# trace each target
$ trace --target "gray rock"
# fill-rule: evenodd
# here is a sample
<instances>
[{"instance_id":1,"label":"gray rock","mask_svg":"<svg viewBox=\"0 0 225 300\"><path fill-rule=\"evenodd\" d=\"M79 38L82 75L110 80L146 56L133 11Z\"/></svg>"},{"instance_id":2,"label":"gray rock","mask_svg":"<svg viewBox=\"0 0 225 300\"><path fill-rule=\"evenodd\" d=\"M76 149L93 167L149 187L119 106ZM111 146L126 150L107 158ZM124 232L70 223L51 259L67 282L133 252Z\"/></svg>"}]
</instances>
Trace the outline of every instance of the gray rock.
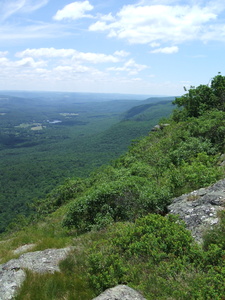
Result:
<instances>
[{"instance_id":1,"label":"gray rock","mask_svg":"<svg viewBox=\"0 0 225 300\"><path fill-rule=\"evenodd\" d=\"M157 131L161 130L165 127L169 126L171 124L165 124L167 123L163 124L158 125L160 124L158 124L154 126L151 130L152 131Z\"/></svg>"},{"instance_id":2,"label":"gray rock","mask_svg":"<svg viewBox=\"0 0 225 300\"><path fill-rule=\"evenodd\" d=\"M158 125L156 125L150 130L153 131L157 131L161 129L160 126L161 125L156 124Z\"/></svg>"},{"instance_id":3,"label":"gray rock","mask_svg":"<svg viewBox=\"0 0 225 300\"><path fill-rule=\"evenodd\" d=\"M179 215L181 219L183 219L188 229L191 230L192 234L196 241L202 242L202 237L206 229L211 228L219 222L218 216L218 212L224 209L225 205L225 179L219 181L213 185L209 187L200 189L173 199L172 204L168 206L169 213Z\"/></svg>"},{"instance_id":4,"label":"gray rock","mask_svg":"<svg viewBox=\"0 0 225 300\"><path fill-rule=\"evenodd\" d=\"M5 270L25 268L35 272L42 273L48 272L53 273L56 271L59 271L58 263L62 260L66 258L67 255L70 250L69 246L68 248L58 249L47 249L43 251L28 252L28 253L23 254L17 259L13 259L6 263L2 265L2 269ZM1 271L1 266L0 269Z\"/></svg>"},{"instance_id":5,"label":"gray rock","mask_svg":"<svg viewBox=\"0 0 225 300\"><path fill-rule=\"evenodd\" d=\"M58 265L61 260L65 259L71 249L70 247L60 249L49 249L42 251L30 252L23 254L17 259L13 259L4 264L0 265L0 300L10 300L14 298L18 290L26 277L25 269L40 273L53 273L60 270Z\"/></svg>"},{"instance_id":6,"label":"gray rock","mask_svg":"<svg viewBox=\"0 0 225 300\"><path fill-rule=\"evenodd\" d=\"M125 285L119 285L117 286L109 289L103 292L102 294L92 300L146 300L140 293L129 287Z\"/></svg>"},{"instance_id":7,"label":"gray rock","mask_svg":"<svg viewBox=\"0 0 225 300\"><path fill-rule=\"evenodd\" d=\"M8 270L0 271L0 299L3 300L9 300L13 299L19 288L22 284L26 277L26 276L25 272L21 269L10 269L12 270Z\"/></svg>"}]
</instances>

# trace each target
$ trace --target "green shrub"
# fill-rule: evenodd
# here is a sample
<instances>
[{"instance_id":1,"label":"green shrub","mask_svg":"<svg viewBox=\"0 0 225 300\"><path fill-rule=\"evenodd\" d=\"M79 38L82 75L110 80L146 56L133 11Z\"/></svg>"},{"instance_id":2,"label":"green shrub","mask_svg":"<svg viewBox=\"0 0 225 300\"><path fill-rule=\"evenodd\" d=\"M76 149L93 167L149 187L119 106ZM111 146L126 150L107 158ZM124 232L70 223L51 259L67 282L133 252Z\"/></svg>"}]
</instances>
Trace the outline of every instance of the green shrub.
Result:
<instances>
[{"instance_id":1,"label":"green shrub","mask_svg":"<svg viewBox=\"0 0 225 300\"><path fill-rule=\"evenodd\" d=\"M177 218L171 216L167 218L157 215L149 215L139 219L133 224L118 224L116 228L112 232L108 240L102 240L98 242L89 250L88 263L90 279L92 286L99 291L103 290L116 284L127 282L137 281L137 278L141 279L146 270L150 267L163 261L172 260L178 257L183 258L189 255L193 240L190 234L184 227Z\"/></svg>"},{"instance_id":2,"label":"green shrub","mask_svg":"<svg viewBox=\"0 0 225 300\"><path fill-rule=\"evenodd\" d=\"M151 182L146 178L134 176L125 177L120 181L105 182L97 187L95 186L89 190L87 194L71 203L69 207L68 212L64 219L63 224L65 226L70 227L74 226L81 231L96 228L101 228L113 222L124 221L132 221L139 217L147 214L151 212L164 213L167 205L171 196L169 188L163 187L158 187L156 182Z\"/></svg>"},{"instance_id":3,"label":"green shrub","mask_svg":"<svg viewBox=\"0 0 225 300\"><path fill-rule=\"evenodd\" d=\"M208 230L205 234L203 238L204 244L203 242L203 247L205 250L209 250L209 248L213 245L218 245L221 249L225 250L225 211L221 211L220 213L219 211L219 223L212 229Z\"/></svg>"},{"instance_id":4,"label":"green shrub","mask_svg":"<svg viewBox=\"0 0 225 300\"><path fill-rule=\"evenodd\" d=\"M88 180L86 180L78 178L79 179L70 179L66 180L64 184L57 187L50 193L48 194L46 198L41 200L37 200L33 205L35 209L39 216L42 215L46 215L56 210L61 206L66 203L70 200L80 195L83 191L87 189L88 185Z\"/></svg>"},{"instance_id":5,"label":"green shrub","mask_svg":"<svg viewBox=\"0 0 225 300\"><path fill-rule=\"evenodd\" d=\"M186 230L183 224L175 216L164 217L157 215L149 215L139 219L134 223L120 223L109 228L108 237L105 237L94 244L87 252L87 262L88 274L90 283L96 294L108 288L118 284L125 283L136 289L140 289L147 299L218 299L223 299L225 291L224 281L225 279L225 264L224 259L225 255L224 251L218 245L212 245L207 251L203 251L201 247L193 241L190 232Z\"/></svg>"}]
</instances>

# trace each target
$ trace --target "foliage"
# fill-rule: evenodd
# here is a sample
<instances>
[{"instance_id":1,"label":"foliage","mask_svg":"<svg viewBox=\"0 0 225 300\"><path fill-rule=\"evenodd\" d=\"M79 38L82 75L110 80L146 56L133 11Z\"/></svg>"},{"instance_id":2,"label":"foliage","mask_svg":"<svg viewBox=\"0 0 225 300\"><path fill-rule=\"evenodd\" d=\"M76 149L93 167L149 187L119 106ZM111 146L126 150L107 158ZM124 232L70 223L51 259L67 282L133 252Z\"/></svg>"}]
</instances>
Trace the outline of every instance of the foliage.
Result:
<instances>
[{"instance_id":1,"label":"foliage","mask_svg":"<svg viewBox=\"0 0 225 300\"><path fill-rule=\"evenodd\" d=\"M164 98L165 103L157 105L161 98L144 100L119 100L109 101L117 98L116 95L91 94L91 95L60 93L34 93L16 92L12 95L2 95L0 106L0 123L1 127L0 140L0 233L5 231L8 225L12 228L14 224L18 223L18 215L24 216L29 219L34 219L35 215L46 214L54 210L65 201L58 198L63 189L64 181L71 177L71 185L73 185L73 178L86 178L92 171L114 159L126 151L132 139L135 139L147 134L150 128L163 116L167 116L172 110L171 106L172 97ZM124 120L124 113L131 108L142 103L151 103L151 108L141 120L134 119ZM60 184L61 191L51 191ZM65 183L65 193L67 193L66 189L70 190L69 183Z\"/></svg>"},{"instance_id":2,"label":"foliage","mask_svg":"<svg viewBox=\"0 0 225 300\"><path fill-rule=\"evenodd\" d=\"M225 78L219 74L212 81L210 86L200 86L189 90L187 94L175 100L178 107L170 118L161 121L161 130L149 133L146 137L132 143L128 152L113 161L110 165L95 169L96 165L103 165L102 157L89 167L94 170L87 178L69 179L57 187L43 199L37 199L36 206L27 211L28 216L31 212L43 220L13 235L0 245L1 254L6 256L6 247L12 250L21 244L36 243L36 250L52 247L62 247L73 241L74 251L60 264L61 274L36 275L29 273L17 299L91 299L105 289L118 284L126 284L142 292L147 299L211 299L222 300L225 294L225 241L224 237L225 221L224 211L220 215L220 222L213 230L206 232L202 246L194 242L190 232L186 230L183 222L172 216L166 216L167 206L173 197L209 185L224 176L224 170L219 164L221 155L225 148L225 113L224 108ZM100 126L98 122L89 124L90 136L86 133L78 146L80 155L76 151L76 163L71 165L71 169L76 168L78 163L85 169L83 152L85 148L91 157L96 157L100 147L108 159L111 150L117 155L124 146L124 133L133 137L133 128L140 138L142 125L149 131L151 122L148 123L150 105L143 103L138 107L130 110L119 126L115 124L107 130L96 134L98 130L91 125ZM28 225L28 220L20 215L17 228ZM75 138L73 146L78 142L77 136L71 127L71 137ZM64 158L71 163L74 152ZM23 205L16 201L17 213ZM61 155L65 155L65 148L61 149ZM106 117L101 124L106 124ZM64 146L71 145L66 141ZM89 119L86 114L85 123ZM100 104L97 110L102 110ZM59 167L63 166L63 160ZM90 144L93 148L89 149Z\"/></svg>"},{"instance_id":3,"label":"foliage","mask_svg":"<svg viewBox=\"0 0 225 300\"><path fill-rule=\"evenodd\" d=\"M219 214L220 218L220 222L214 228L209 231L206 232L204 238L204 243L203 245L204 249L208 250L211 245L216 245L225 250L225 234L224 236L225 228L225 211L221 211Z\"/></svg>"},{"instance_id":4,"label":"foliage","mask_svg":"<svg viewBox=\"0 0 225 300\"><path fill-rule=\"evenodd\" d=\"M122 223L111 229L109 238L97 241L89 250L88 260L87 264L91 285L97 294L105 289L115 285L125 283L133 287L142 291L147 299L222 299L225 291L224 284L225 269L224 258L225 253L220 247L214 248L211 247L208 251L203 251L200 246L194 243L190 234L178 220L171 216L167 218L157 215L149 215L145 217L137 220L134 224L130 223Z\"/></svg>"},{"instance_id":5,"label":"foliage","mask_svg":"<svg viewBox=\"0 0 225 300\"><path fill-rule=\"evenodd\" d=\"M63 224L69 227L74 226L80 230L90 230L94 225L100 228L114 221L133 220L138 217L147 213L156 211L163 213L165 208L165 206L170 198L170 193L166 188L160 189L153 185L146 179L142 177L133 176L121 177L119 181L106 182L94 187L88 191L85 196L77 199L70 204L68 212Z\"/></svg>"},{"instance_id":6,"label":"foliage","mask_svg":"<svg viewBox=\"0 0 225 300\"><path fill-rule=\"evenodd\" d=\"M181 118L192 117L199 117L205 112L212 109L217 109L223 111L225 110L225 77L221 75L216 75L212 80L210 86L206 85L201 85L197 87L191 87L186 94L180 97L175 99L173 103L179 107L183 107L182 113L179 111L177 109L173 117L177 120Z\"/></svg>"},{"instance_id":7,"label":"foliage","mask_svg":"<svg viewBox=\"0 0 225 300\"><path fill-rule=\"evenodd\" d=\"M74 227L82 231L94 229L94 227L100 228L115 221L132 221L149 213L156 213L165 214L166 208L173 196L179 195L201 187L207 186L214 182L223 176L223 171L218 164L219 156L218 151L223 149L225 138L223 129L225 117L225 112L211 111L204 114L198 118L191 118L186 121L177 123L172 120L167 120L170 125L157 132L152 132L148 136L133 144L129 151L118 159L113 162L111 166L103 167L96 172L92 173L88 181L88 188L77 197L71 197L71 202L68 206L68 212L65 217L63 222L63 226ZM214 133L215 126L221 129L218 139Z\"/></svg>"},{"instance_id":8,"label":"foliage","mask_svg":"<svg viewBox=\"0 0 225 300\"><path fill-rule=\"evenodd\" d=\"M42 215L46 215L54 211L61 206L66 203L72 198L76 197L84 191L87 187L88 182L87 180L85 181L79 178L75 179L67 179L64 184L61 185L56 187L52 192L48 194L44 201L38 200L32 204L32 205L37 213Z\"/></svg>"}]
</instances>

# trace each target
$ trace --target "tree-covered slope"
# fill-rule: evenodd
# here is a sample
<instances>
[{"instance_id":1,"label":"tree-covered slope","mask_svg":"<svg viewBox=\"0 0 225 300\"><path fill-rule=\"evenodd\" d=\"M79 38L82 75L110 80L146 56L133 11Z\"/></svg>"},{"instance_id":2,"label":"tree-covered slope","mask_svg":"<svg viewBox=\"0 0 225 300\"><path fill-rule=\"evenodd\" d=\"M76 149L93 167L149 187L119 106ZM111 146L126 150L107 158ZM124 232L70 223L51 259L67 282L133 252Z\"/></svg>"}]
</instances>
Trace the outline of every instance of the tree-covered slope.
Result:
<instances>
[{"instance_id":1,"label":"tree-covered slope","mask_svg":"<svg viewBox=\"0 0 225 300\"><path fill-rule=\"evenodd\" d=\"M146 100L122 99L113 100L114 95L96 95L67 93L20 93L20 97L4 94L0 95L0 124L1 128L0 137L0 232L4 231L10 222L19 214L29 216L32 211L31 205L34 200L43 198L57 185L64 182L67 177L87 177L89 173L98 167L116 158L127 150L132 140L146 135L150 128L156 124L160 117L169 115L171 111L171 105L157 105L161 98L151 98ZM141 122L135 120L123 121L124 113L132 107L147 102L153 106L148 112L148 116Z\"/></svg>"},{"instance_id":2,"label":"tree-covered slope","mask_svg":"<svg viewBox=\"0 0 225 300\"><path fill-rule=\"evenodd\" d=\"M46 247L60 247L71 244L75 247L70 256L60 264L61 273L48 276L28 273L28 277L16 299L31 299L38 295L39 299L62 299L67 295L68 299L91 299L107 288L120 284L126 284L142 292L146 299L213 299L220 300L224 299L225 261L224 211L220 213L221 222L210 232L206 234L202 246L196 243L181 221L173 216L167 216L167 206L174 197L211 184L224 176L224 168L220 165L225 146L225 111L221 105L206 108L195 115L189 115L190 106L183 105L179 110L175 110L169 118L162 120L169 126L162 126L160 130L152 132L142 139L133 143L129 150L108 166L104 166L94 172L87 178L68 179L66 183L57 187L44 199L37 203L35 209L36 223L28 230L22 230L8 240L8 248L18 245L19 241L37 243L37 250ZM219 84L220 93L212 86L214 97L222 97L225 85ZM196 87L196 101L203 101ZM223 82L220 74L214 81ZM31 221L23 220L25 226Z\"/></svg>"}]
</instances>

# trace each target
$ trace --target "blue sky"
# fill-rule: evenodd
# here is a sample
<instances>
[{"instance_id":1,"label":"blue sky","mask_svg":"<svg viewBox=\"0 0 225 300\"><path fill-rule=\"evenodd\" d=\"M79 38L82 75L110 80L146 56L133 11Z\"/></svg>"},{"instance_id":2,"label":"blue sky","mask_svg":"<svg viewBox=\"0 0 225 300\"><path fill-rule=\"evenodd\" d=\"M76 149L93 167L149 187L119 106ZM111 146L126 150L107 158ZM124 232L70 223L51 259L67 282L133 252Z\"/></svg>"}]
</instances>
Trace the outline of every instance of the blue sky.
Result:
<instances>
[{"instance_id":1,"label":"blue sky","mask_svg":"<svg viewBox=\"0 0 225 300\"><path fill-rule=\"evenodd\" d=\"M225 76L225 0L204 1L154 0L87 0L83 1L55 0L0 0L0 90L28 90L90 92L165 95L180 95L184 93L183 86L206 84L220 71Z\"/></svg>"}]
</instances>

